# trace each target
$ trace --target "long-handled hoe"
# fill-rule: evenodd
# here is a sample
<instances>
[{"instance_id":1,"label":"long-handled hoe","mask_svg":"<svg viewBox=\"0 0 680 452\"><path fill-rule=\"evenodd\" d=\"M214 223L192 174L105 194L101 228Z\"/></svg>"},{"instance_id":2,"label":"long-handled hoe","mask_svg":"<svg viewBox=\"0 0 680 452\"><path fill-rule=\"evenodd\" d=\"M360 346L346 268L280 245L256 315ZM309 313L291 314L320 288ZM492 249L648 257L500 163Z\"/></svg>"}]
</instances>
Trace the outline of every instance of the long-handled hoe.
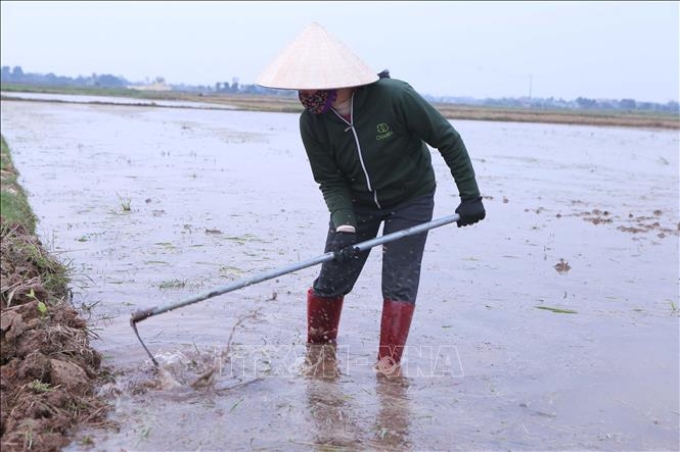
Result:
<instances>
[{"instance_id":1,"label":"long-handled hoe","mask_svg":"<svg viewBox=\"0 0 680 452\"><path fill-rule=\"evenodd\" d=\"M290 265L286 267L269 271L221 286L176 303L160 307L155 307L138 311L132 314L130 322L133 329L142 346L149 356L154 365L158 368L158 363L143 342L138 332L136 324L145 319L233 291L283 275L291 273L315 265L330 261L336 258L338 252L329 252L322 255ZM438 227L458 221L459 216L454 214L376 238L354 245L353 248L360 252L404 237L414 235Z\"/></svg>"}]
</instances>

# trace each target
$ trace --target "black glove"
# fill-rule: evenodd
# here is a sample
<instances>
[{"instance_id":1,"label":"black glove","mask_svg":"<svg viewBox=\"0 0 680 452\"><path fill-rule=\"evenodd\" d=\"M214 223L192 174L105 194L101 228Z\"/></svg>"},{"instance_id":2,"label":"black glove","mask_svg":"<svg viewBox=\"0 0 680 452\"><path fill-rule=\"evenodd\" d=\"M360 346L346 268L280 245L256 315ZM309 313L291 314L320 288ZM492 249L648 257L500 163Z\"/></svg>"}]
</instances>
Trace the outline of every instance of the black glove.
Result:
<instances>
[{"instance_id":1,"label":"black glove","mask_svg":"<svg viewBox=\"0 0 680 452\"><path fill-rule=\"evenodd\" d=\"M345 263L358 258L359 254L359 250L353 246L357 243L357 237L355 232L336 232L332 243L331 248L335 255L334 259L338 262Z\"/></svg>"},{"instance_id":2,"label":"black glove","mask_svg":"<svg viewBox=\"0 0 680 452\"><path fill-rule=\"evenodd\" d=\"M460 218L457 222L458 227L468 226L478 222L484 219L486 215L485 209L482 201L482 197L463 199L455 211L460 217Z\"/></svg>"}]
</instances>

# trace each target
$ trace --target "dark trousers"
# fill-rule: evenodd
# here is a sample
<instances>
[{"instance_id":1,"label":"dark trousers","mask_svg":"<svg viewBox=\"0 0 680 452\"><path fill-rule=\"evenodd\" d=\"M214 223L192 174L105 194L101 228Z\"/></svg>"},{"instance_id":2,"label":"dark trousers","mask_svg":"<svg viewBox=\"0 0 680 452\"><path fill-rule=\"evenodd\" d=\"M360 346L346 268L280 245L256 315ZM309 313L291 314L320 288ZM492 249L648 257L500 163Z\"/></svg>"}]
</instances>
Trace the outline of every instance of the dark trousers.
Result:
<instances>
[{"instance_id":1,"label":"dark trousers","mask_svg":"<svg viewBox=\"0 0 680 452\"><path fill-rule=\"evenodd\" d=\"M383 245L382 266L382 294L384 299L415 303L419 285L422 258L427 237L427 232L401 238ZM427 222L432 220L434 204L434 192L389 208L381 209L369 207L355 206L355 215L357 219L357 243L376 238L381 223L383 223L383 235L388 234ZM370 249L363 252L355 259L348 263L340 263L333 261L323 263L319 274L313 284L315 294L321 297L336 297L348 294L353 288L362 270L371 251ZM325 247L325 252L338 251L334 246L335 228L331 221Z\"/></svg>"}]
</instances>

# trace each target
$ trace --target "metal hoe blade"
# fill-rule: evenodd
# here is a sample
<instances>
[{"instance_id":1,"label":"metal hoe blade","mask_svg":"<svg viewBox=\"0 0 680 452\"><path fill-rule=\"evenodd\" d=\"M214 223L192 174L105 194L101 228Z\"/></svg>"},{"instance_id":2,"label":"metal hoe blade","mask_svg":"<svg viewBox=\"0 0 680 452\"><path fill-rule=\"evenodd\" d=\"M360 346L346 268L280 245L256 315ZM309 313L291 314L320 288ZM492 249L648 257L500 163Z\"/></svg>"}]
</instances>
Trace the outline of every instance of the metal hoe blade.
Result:
<instances>
[{"instance_id":1,"label":"metal hoe blade","mask_svg":"<svg viewBox=\"0 0 680 452\"><path fill-rule=\"evenodd\" d=\"M333 252L329 252L322 255L315 257L281 268L259 274L201 293L179 302L161 307L155 307L137 311L133 313L130 322L135 334L155 366L159 365L142 340L137 330L136 323L151 317L202 301L220 295L287 274L309 267L333 260L337 255ZM454 214L409 228L359 243L352 247L361 251L365 251L376 246L397 240L401 238L417 234L458 221L459 216Z\"/></svg>"}]
</instances>

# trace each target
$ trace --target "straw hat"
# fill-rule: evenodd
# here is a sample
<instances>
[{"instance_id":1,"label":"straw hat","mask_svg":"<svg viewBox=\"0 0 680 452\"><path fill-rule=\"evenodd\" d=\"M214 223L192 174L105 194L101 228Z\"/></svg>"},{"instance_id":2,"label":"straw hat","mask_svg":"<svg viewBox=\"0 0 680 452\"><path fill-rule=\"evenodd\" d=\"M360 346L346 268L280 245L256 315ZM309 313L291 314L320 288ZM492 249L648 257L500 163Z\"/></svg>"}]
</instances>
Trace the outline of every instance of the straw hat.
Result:
<instances>
[{"instance_id":1,"label":"straw hat","mask_svg":"<svg viewBox=\"0 0 680 452\"><path fill-rule=\"evenodd\" d=\"M313 22L294 40L288 45L258 77L256 84L269 88L302 90L307 89L333 89L358 86L369 84L378 80L378 75L347 47L329 33L317 23Z\"/></svg>"}]
</instances>

